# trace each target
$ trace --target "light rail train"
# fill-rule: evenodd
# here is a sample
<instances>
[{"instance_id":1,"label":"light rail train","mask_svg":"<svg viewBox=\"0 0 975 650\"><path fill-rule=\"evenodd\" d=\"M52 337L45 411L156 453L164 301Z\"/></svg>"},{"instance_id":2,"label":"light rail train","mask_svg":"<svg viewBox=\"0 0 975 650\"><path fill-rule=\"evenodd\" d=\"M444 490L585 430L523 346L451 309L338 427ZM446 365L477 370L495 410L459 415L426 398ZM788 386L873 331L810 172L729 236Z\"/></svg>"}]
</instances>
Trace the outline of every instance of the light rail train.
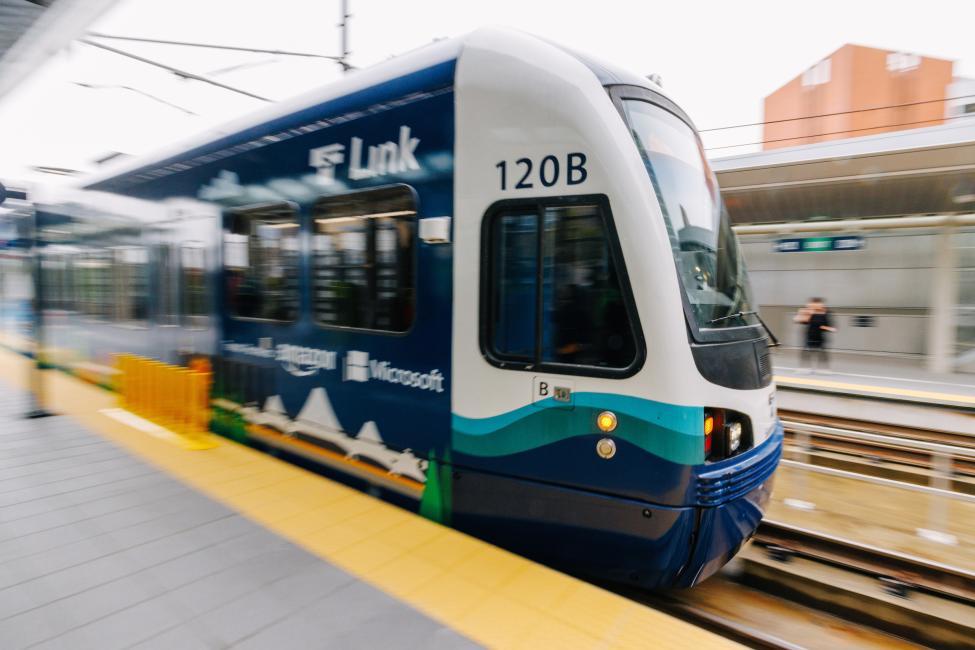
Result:
<instances>
[{"instance_id":1,"label":"light rail train","mask_svg":"<svg viewBox=\"0 0 975 650\"><path fill-rule=\"evenodd\" d=\"M489 28L426 47L226 126L219 134L114 168L72 188L35 194L45 362L112 385L113 354L127 352L175 363L206 356L215 368L212 427L225 435L293 455L442 522L579 575L655 588L693 585L719 569L756 530L767 503L783 440L776 415L766 332L751 313L747 273L692 121L655 83L529 35Z\"/></svg>"}]
</instances>

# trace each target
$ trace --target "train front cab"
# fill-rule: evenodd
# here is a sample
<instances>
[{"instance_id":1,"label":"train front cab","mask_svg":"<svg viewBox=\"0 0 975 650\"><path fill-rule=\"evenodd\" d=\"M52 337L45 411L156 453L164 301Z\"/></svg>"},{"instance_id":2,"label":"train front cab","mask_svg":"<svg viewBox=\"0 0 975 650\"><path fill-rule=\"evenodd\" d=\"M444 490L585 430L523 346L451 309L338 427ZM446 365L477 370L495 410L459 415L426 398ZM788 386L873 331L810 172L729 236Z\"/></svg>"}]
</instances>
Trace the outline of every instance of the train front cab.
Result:
<instances>
[{"instance_id":1,"label":"train front cab","mask_svg":"<svg viewBox=\"0 0 975 650\"><path fill-rule=\"evenodd\" d=\"M694 132L682 111L644 80L625 78L533 37L484 30L467 39L457 67L452 430L452 524L528 555L584 575L654 587L691 586L719 569L755 530L765 509L781 448L764 331L746 317L721 318L749 310L747 280L715 184ZM717 412L740 423L738 447L721 457L707 450L706 419Z\"/></svg>"}]
</instances>

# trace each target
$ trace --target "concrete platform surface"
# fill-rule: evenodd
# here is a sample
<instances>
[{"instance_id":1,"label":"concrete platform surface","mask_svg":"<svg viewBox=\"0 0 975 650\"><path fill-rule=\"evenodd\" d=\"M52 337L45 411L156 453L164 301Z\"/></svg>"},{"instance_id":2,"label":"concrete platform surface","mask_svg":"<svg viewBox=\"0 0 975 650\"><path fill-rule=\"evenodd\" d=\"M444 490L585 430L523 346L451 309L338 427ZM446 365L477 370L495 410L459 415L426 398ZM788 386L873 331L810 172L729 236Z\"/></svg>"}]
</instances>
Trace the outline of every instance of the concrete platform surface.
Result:
<instances>
[{"instance_id":1,"label":"concrete platform surface","mask_svg":"<svg viewBox=\"0 0 975 650\"><path fill-rule=\"evenodd\" d=\"M49 407L61 416L23 421L29 361L20 355L0 350L0 648L273 648L445 648L483 646L505 648L729 648L736 644L663 613L519 557L253 449L214 436L214 448L194 451L109 416L116 408L113 394L53 370L42 373Z\"/></svg>"},{"instance_id":2,"label":"concrete platform surface","mask_svg":"<svg viewBox=\"0 0 975 650\"><path fill-rule=\"evenodd\" d=\"M462 635L157 470L63 416L34 420L18 419L28 406L25 393L9 390L0 394L0 643L0 648L214 648L377 647L395 638L398 648L461 648L478 646Z\"/></svg>"},{"instance_id":3,"label":"concrete platform surface","mask_svg":"<svg viewBox=\"0 0 975 650\"><path fill-rule=\"evenodd\" d=\"M924 370L915 363L907 363L902 360L864 355L831 354L828 368L804 366L797 350L776 350L773 356L775 380L779 388L893 401L941 406L975 412L975 375L958 373L946 375L933 374Z\"/></svg>"}]
</instances>

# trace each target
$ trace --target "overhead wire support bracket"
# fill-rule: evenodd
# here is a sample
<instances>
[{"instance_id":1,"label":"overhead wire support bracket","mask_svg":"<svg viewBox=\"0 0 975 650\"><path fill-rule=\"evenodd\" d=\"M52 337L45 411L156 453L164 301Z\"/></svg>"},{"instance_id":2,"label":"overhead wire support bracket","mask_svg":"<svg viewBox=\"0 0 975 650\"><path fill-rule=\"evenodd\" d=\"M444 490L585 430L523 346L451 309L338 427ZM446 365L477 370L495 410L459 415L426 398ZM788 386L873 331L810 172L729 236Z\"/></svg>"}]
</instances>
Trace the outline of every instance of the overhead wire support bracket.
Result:
<instances>
[{"instance_id":1,"label":"overhead wire support bracket","mask_svg":"<svg viewBox=\"0 0 975 650\"><path fill-rule=\"evenodd\" d=\"M138 55L84 38L78 42L98 48L156 67L163 69L177 76L206 83L220 88L266 102L272 102L273 100L217 81L210 78L164 64Z\"/></svg>"}]
</instances>

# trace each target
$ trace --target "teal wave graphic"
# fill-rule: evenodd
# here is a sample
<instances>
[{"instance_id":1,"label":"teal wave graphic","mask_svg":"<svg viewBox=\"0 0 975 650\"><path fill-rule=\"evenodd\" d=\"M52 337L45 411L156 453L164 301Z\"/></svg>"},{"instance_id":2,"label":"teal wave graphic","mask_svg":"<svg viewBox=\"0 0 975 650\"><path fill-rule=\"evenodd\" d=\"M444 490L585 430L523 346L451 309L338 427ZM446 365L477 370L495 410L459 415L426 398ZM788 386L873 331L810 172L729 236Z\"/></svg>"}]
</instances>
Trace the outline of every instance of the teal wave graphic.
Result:
<instances>
[{"instance_id":1,"label":"teal wave graphic","mask_svg":"<svg viewBox=\"0 0 975 650\"><path fill-rule=\"evenodd\" d=\"M603 410L611 410L618 416L618 427L612 434L664 459L680 464L697 464L703 462L703 407L681 406L634 397L607 393L582 392L573 394L573 404L571 408L550 398L501 414L485 418L470 418L452 414L452 446L455 451L469 455L484 457L503 456L527 451L573 437L600 433L595 426L595 417Z\"/></svg>"}]
</instances>

